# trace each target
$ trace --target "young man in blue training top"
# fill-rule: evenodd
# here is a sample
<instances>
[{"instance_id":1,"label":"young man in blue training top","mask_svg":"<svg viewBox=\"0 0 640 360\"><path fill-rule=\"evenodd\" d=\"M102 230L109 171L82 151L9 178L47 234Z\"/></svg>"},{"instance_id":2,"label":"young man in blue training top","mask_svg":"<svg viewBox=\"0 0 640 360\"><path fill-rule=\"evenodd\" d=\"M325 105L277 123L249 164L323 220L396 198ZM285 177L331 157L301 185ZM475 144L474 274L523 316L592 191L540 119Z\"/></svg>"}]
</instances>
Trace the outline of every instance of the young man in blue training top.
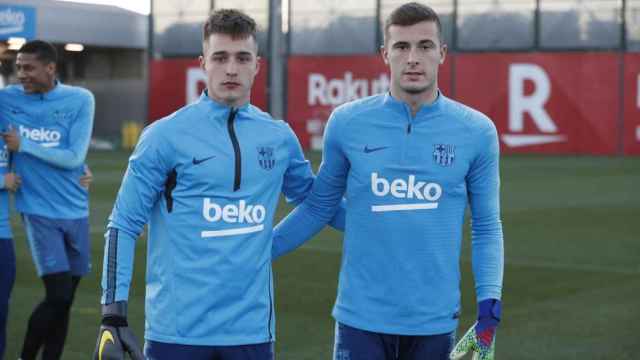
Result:
<instances>
[{"instance_id":1,"label":"young man in blue training top","mask_svg":"<svg viewBox=\"0 0 640 360\"><path fill-rule=\"evenodd\" d=\"M300 203L311 188L314 176L294 133L284 121L277 121L249 103L252 84L259 68L255 21L238 10L224 9L213 12L204 24L201 66L206 74L207 87L199 100L156 122L145 129L131 157L109 221L106 237L102 286L103 318L94 359L123 359L125 351L135 359L241 360L270 360L274 358L274 306L271 261L273 219L281 191L291 202ZM148 223L144 356L128 325L126 316L128 294L132 275L135 241Z\"/></svg>"},{"instance_id":2,"label":"young man in blue training top","mask_svg":"<svg viewBox=\"0 0 640 360\"><path fill-rule=\"evenodd\" d=\"M45 298L34 310L30 317L21 354L22 360L34 360L42 347L42 359L59 359L62 353L68 328L70 309L78 283L90 268L89 248L88 189L80 183L86 168L84 164L91 136L94 112L94 98L90 92L81 88L64 85L56 80L56 68L57 56L55 48L47 42L37 40L26 43L18 51L16 62L17 75L20 85L12 85L0 90L0 118L9 124L1 136L12 153L15 170L22 178L22 185L16 193L15 204L22 217L28 241L37 272L44 282Z\"/></svg>"},{"instance_id":3,"label":"young man in blue training top","mask_svg":"<svg viewBox=\"0 0 640 360\"><path fill-rule=\"evenodd\" d=\"M21 181L19 176L11 172L9 164L9 152L4 142L0 139L0 360L2 360L4 355L6 343L6 330L8 315L10 295L15 280L16 270L16 261L11 229L10 224L8 191L16 191L19 186Z\"/></svg>"},{"instance_id":4,"label":"young man in blue training top","mask_svg":"<svg viewBox=\"0 0 640 360\"><path fill-rule=\"evenodd\" d=\"M343 195L347 201L345 232L337 298L333 312L336 322L334 360L397 360L447 359L452 349L460 311L459 267L463 221L467 204L471 210L473 266L479 310L477 323L450 356L457 357L471 349L482 359L493 359L493 338L499 321L503 270L503 240L499 209L499 147L496 129L490 119L478 112L446 97L438 89L438 67L444 62L447 48L442 42L440 19L431 8L417 3L409 3L396 8L386 20L382 55L391 72L390 92L351 102L335 109L328 122L324 137L323 160L310 194L276 229L274 235L274 258L290 251L318 232L333 215Z\"/></svg>"}]
</instances>

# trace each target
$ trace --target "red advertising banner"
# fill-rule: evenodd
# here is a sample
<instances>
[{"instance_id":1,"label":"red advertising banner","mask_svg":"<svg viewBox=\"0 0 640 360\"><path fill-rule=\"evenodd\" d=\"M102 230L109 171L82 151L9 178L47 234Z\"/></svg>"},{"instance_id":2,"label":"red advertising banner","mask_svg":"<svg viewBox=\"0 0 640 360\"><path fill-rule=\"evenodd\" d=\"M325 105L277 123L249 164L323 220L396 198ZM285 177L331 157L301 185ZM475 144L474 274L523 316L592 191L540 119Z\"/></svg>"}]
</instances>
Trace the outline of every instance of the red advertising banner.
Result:
<instances>
[{"instance_id":1,"label":"red advertising banner","mask_svg":"<svg viewBox=\"0 0 640 360\"><path fill-rule=\"evenodd\" d=\"M499 131L503 152L508 153L533 153L616 154L618 150L620 109L619 68L618 54L612 53L558 53L550 54L536 53L516 54L494 53L490 54L460 54L456 56L455 96L458 100L488 115L496 124Z\"/></svg>"},{"instance_id":2,"label":"red advertising banner","mask_svg":"<svg viewBox=\"0 0 640 360\"><path fill-rule=\"evenodd\" d=\"M640 54L625 54L625 61L624 86L624 137L624 153L631 155L640 155Z\"/></svg>"},{"instance_id":3,"label":"red advertising banner","mask_svg":"<svg viewBox=\"0 0 640 360\"><path fill-rule=\"evenodd\" d=\"M190 102L197 100L206 85L206 77L204 72L200 67L197 59L166 59L151 61L150 68L149 120L154 121L168 115ZM268 65L265 60L261 60L260 70L255 80L252 91L251 103L263 110L267 110L267 77Z\"/></svg>"},{"instance_id":4,"label":"red advertising banner","mask_svg":"<svg viewBox=\"0 0 640 360\"><path fill-rule=\"evenodd\" d=\"M339 105L352 100L388 91L389 79L387 68L380 55L363 55L361 56L291 56L288 61L288 76L287 119L296 133L303 147L313 149L320 149L322 145L322 137L325 123L333 109ZM440 69L439 85L445 94L449 94L450 74L450 63L446 62Z\"/></svg>"}]
</instances>

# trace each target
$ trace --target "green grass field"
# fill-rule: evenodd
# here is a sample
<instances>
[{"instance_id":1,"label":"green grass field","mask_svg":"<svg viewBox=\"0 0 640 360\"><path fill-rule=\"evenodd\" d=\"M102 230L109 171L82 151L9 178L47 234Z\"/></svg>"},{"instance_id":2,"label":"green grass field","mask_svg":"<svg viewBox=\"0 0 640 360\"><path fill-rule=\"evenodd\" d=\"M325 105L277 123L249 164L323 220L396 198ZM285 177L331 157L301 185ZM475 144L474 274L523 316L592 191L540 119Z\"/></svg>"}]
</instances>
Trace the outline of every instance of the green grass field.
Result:
<instances>
[{"instance_id":1,"label":"green grass field","mask_svg":"<svg viewBox=\"0 0 640 360\"><path fill-rule=\"evenodd\" d=\"M503 295L503 320L497 335L497 359L640 359L640 158L509 156L502 159L502 215L504 226L506 254L505 279ZM332 230L326 230L302 248L276 263L277 358L281 360L331 359L334 323L330 313L336 292L341 246L340 234ZM125 168L127 153L92 152L88 161L96 176L91 191L91 225L94 271L81 283L72 312L72 320L63 360L90 359L94 348L99 320L99 283L103 246L102 232ZM43 286L36 276L20 222L14 219L18 274L11 302L7 358L13 360L18 358L27 319L34 306L43 297ZM143 312L145 243L142 239L138 244L134 279L130 300L129 321L141 338L144 319ZM463 315L460 323L459 336L472 323L475 313L473 282L470 269L470 252L467 238L463 255ZM286 205L281 205L278 218L287 211ZM309 153L317 166L319 154Z\"/></svg>"}]
</instances>

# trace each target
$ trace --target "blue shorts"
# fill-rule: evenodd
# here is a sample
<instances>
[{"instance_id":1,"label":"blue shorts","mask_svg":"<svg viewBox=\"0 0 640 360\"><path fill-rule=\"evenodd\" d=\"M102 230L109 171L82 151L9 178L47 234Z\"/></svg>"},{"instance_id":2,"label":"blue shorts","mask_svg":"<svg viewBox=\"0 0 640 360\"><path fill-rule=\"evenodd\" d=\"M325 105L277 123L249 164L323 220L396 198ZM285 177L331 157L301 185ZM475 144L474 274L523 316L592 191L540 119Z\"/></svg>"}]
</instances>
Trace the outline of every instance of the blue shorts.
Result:
<instances>
[{"instance_id":1,"label":"blue shorts","mask_svg":"<svg viewBox=\"0 0 640 360\"><path fill-rule=\"evenodd\" d=\"M172 344L146 340L144 348L145 360L171 360L178 359L201 360L274 360L274 344L271 342L256 344L232 346L204 346Z\"/></svg>"},{"instance_id":2,"label":"blue shorts","mask_svg":"<svg viewBox=\"0 0 640 360\"><path fill-rule=\"evenodd\" d=\"M422 360L426 359L433 360L448 360L455 341L455 331L450 333L435 335L414 336L404 335L395 335L372 332L358 329L336 322L333 360Z\"/></svg>"},{"instance_id":3,"label":"blue shorts","mask_svg":"<svg viewBox=\"0 0 640 360\"><path fill-rule=\"evenodd\" d=\"M83 276L90 271L89 223L88 218L74 219L70 220L64 219L55 219L29 214L22 214L23 221L30 250L39 276L62 272L69 272L74 276Z\"/></svg>"}]
</instances>

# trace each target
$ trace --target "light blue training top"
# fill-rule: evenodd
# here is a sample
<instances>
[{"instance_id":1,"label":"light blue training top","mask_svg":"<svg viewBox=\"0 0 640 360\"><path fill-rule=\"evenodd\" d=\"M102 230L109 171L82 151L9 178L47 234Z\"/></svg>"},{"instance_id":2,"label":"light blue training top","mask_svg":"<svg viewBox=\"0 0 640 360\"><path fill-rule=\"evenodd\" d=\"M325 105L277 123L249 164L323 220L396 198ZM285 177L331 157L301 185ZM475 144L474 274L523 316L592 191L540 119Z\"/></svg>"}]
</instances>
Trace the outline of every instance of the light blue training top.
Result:
<instances>
[{"instance_id":1,"label":"light blue training top","mask_svg":"<svg viewBox=\"0 0 640 360\"><path fill-rule=\"evenodd\" d=\"M22 179L22 183L15 196L16 207L18 212L58 219L75 219L87 217L89 213L88 191L80 185L79 179L84 173L84 164L90 141L94 117L94 97L87 89L57 83L53 89L43 94L35 94L25 93L22 85L12 85L0 90L0 103L5 105L0 108L0 117L20 134L20 148L13 156L15 171Z\"/></svg>"},{"instance_id":2,"label":"light blue training top","mask_svg":"<svg viewBox=\"0 0 640 360\"><path fill-rule=\"evenodd\" d=\"M348 103L335 109L328 122L324 137L323 161L309 197L277 226L274 235L274 258L290 251L317 233L334 214L342 196L346 196L346 222L337 299L332 314L339 322L368 331L406 335L425 335L446 333L455 330L460 309L460 256L465 210L469 204L471 212L473 270L478 300L501 297L503 270L503 239L499 208L499 145L495 126L485 115L439 94L434 103L422 106L413 117L408 105L385 93Z\"/></svg>"},{"instance_id":3,"label":"light blue training top","mask_svg":"<svg viewBox=\"0 0 640 360\"><path fill-rule=\"evenodd\" d=\"M146 276L145 337L150 340L177 344L218 346L252 344L274 341L274 306L271 259L273 221L280 193L284 193L287 200L296 204L302 201L310 189L313 181L313 173L291 128L283 121L274 121L268 114L249 104L233 109L210 99L205 92L199 100L152 124L145 129L132 155L111 215L106 238L102 285L103 289L102 304L127 300L131 283L136 238L142 233L144 225L148 223L147 264Z\"/></svg>"}]
</instances>

